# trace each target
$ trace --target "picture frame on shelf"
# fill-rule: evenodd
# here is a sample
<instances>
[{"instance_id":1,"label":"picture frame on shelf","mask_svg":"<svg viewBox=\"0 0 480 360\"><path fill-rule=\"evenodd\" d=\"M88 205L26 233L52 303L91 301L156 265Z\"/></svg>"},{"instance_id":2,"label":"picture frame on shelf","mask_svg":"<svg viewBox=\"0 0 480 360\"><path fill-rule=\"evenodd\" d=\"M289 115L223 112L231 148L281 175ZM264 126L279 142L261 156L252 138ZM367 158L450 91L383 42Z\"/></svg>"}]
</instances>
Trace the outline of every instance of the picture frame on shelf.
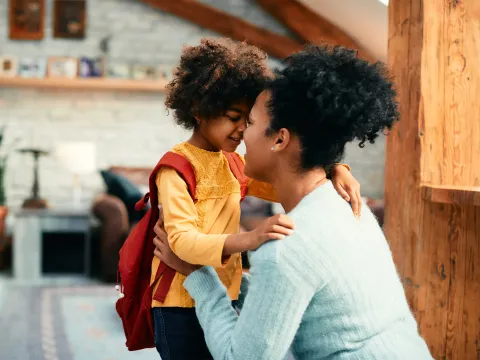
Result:
<instances>
[{"instance_id":1,"label":"picture frame on shelf","mask_svg":"<svg viewBox=\"0 0 480 360\"><path fill-rule=\"evenodd\" d=\"M157 67L157 74L156 78L157 80L170 81L173 79L173 67L172 65L162 64Z\"/></svg>"},{"instance_id":2,"label":"picture frame on shelf","mask_svg":"<svg viewBox=\"0 0 480 360\"><path fill-rule=\"evenodd\" d=\"M47 63L46 59L42 58L38 59L34 58L20 58L18 65L18 76L22 78L45 78L47 73Z\"/></svg>"},{"instance_id":3,"label":"picture frame on shelf","mask_svg":"<svg viewBox=\"0 0 480 360\"><path fill-rule=\"evenodd\" d=\"M77 77L78 71L78 59L71 57L51 57L48 59L47 72L49 78L54 78L73 79Z\"/></svg>"},{"instance_id":4,"label":"picture frame on shelf","mask_svg":"<svg viewBox=\"0 0 480 360\"><path fill-rule=\"evenodd\" d=\"M55 38L76 39L84 39L86 36L86 17L87 7L86 0L54 0L53 29L53 34Z\"/></svg>"},{"instance_id":5,"label":"picture frame on shelf","mask_svg":"<svg viewBox=\"0 0 480 360\"><path fill-rule=\"evenodd\" d=\"M124 63L107 63L106 66L106 78L123 79L131 79L131 65Z\"/></svg>"},{"instance_id":6,"label":"picture frame on shelf","mask_svg":"<svg viewBox=\"0 0 480 360\"><path fill-rule=\"evenodd\" d=\"M40 40L44 38L45 16L45 0L9 0L9 38L12 40Z\"/></svg>"},{"instance_id":7,"label":"picture frame on shelf","mask_svg":"<svg viewBox=\"0 0 480 360\"><path fill-rule=\"evenodd\" d=\"M18 65L18 61L16 57L12 56L3 56L1 57L0 58L0 77L16 77L17 75Z\"/></svg>"},{"instance_id":8,"label":"picture frame on shelf","mask_svg":"<svg viewBox=\"0 0 480 360\"><path fill-rule=\"evenodd\" d=\"M157 76L157 70L155 66L139 64L134 64L132 68L132 78L135 80L156 80Z\"/></svg>"},{"instance_id":9,"label":"picture frame on shelf","mask_svg":"<svg viewBox=\"0 0 480 360\"><path fill-rule=\"evenodd\" d=\"M94 77L103 77L105 73L105 59L102 57L92 58L92 72Z\"/></svg>"},{"instance_id":10,"label":"picture frame on shelf","mask_svg":"<svg viewBox=\"0 0 480 360\"><path fill-rule=\"evenodd\" d=\"M84 78L97 77L102 77L104 74L104 62L102 58L93 58L83 57L79 59L79 65L78 63L79 69L78 76Z\"/></svg>"}]
</instances>

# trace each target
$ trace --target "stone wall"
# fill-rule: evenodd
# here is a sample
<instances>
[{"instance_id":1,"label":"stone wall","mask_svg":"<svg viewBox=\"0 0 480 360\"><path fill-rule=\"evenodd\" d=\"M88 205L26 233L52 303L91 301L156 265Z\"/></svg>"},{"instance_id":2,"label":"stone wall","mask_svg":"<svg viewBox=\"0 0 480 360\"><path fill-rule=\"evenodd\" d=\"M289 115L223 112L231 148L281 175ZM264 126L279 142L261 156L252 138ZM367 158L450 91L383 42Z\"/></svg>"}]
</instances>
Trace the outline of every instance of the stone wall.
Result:
<instances>
[{"instance_id":1,"label":"stone wall","mask_svg":"<svg viewBox=\"0 0 480 360\"><path fill-rule=\"evenodd\" d=\"M68 140L93 141L97 147L97 164L99 169L115 165L138 166L151 166L174 144L187 138L188 134L174 125L171 117L164 108L164 96L160 94L132 93L107 91L47 90L0 88L0 123L7 124L6 144L19 137L21 146L39 146L46 149L53 149L56 142ZM80 56L96 56L100 54L99 41L106 36L112 35L110 56L114 60L142 63L158 63L172 66L178 59L184 44L196 44L203 37L216 34L170 15L152 9L136 0L92 0L88 1L87 38L81 41L53 39L51 26L52 0L47 0L46 32L44 40L37 42L12 41L8 40L8 1L0 1L0 55L13 55L17 57ZM367 146L362 152L351 146L346 160L352 165L355 174L362 183L364 193L373 196L381 195L383 188L383 141L375 146ZM67 206L71 203L73 176L59 165L53 155L41 159L40 174L41 194L54 206ZM13 153L9 160L7 179L7 199L9 207L18 207L29 194L31 189L33 160L28 156ZM257 6L253 0L202 0L278 33L289 34L285 29ZM92 174L81 178L84 185L83 202L87 207L95 194L104 190L99 174Z\"/></svg>"}]
</instances>

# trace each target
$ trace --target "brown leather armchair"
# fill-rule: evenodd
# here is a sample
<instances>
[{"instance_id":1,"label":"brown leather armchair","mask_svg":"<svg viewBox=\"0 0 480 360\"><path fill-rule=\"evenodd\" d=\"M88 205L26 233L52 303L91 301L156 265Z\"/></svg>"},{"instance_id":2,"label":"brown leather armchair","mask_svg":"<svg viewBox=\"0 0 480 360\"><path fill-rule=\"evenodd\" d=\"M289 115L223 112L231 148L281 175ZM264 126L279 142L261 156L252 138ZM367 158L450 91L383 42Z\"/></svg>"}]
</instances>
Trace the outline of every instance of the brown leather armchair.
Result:
<instances>
[{"instance_id":1,"label":"brown leather armchair","mask_svg":"<svg viewBox=\"0 0 480 360\"><path fill-rule=\"evenodd\" d=\"M92 208L92 212L98 221L99 225L93 232L94 243L93 256L93 273L102 280L108 282L115 282L119 257L119 251L130 231L136 222L130 221L127 208L124 202L116 196L104 193L96 197L93 202ZM122 175L138 186L142 192L148 191L148 181L152 168L144 168L121 167L116 166L109 169L109 171Z\"/></svg>"}]
</instances>

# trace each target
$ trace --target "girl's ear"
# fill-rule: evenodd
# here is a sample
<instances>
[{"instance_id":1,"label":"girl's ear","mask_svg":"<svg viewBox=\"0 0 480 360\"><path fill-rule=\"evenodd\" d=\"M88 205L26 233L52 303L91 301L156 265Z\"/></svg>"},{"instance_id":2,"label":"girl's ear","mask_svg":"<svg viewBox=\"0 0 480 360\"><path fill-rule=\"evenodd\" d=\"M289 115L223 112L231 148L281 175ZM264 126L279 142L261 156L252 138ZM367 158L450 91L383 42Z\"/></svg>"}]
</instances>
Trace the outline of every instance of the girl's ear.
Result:
<instances>
[{"instance_id":1,"label":"girl's ear","mask_svg":"<svg viewBox=\"0 0 480 360\"><path fill-rule=\"evenodd\" d=\"M200 125L202 123L202 119L197 116L194 116L195 119L197 123L197 125Z\"/></svg>"}]
</instances>

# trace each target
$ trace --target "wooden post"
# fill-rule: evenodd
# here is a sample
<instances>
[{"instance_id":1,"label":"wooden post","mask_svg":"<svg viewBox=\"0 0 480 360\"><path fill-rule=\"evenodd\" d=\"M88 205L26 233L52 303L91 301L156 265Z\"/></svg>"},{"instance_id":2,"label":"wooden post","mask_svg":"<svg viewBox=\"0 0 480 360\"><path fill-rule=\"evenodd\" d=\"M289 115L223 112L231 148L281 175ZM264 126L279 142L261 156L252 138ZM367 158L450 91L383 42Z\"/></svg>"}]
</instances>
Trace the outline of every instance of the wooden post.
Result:
<instances>
[{"instance_id":1,"label":"wooden post","mask_svg":"<svg viewBox=\"0 0 480 360\"><path fill-rule=\"evenodd\" d=\"M389 44L388 65L396 79L400 102L401 120L387 139L385 185L385 232L390 245L412 309L419 324L420 332L425 339L435 359L480 360L480 208L479 204L480 188L480 0L389 0Z\"/></svg>"}]
</instances>

